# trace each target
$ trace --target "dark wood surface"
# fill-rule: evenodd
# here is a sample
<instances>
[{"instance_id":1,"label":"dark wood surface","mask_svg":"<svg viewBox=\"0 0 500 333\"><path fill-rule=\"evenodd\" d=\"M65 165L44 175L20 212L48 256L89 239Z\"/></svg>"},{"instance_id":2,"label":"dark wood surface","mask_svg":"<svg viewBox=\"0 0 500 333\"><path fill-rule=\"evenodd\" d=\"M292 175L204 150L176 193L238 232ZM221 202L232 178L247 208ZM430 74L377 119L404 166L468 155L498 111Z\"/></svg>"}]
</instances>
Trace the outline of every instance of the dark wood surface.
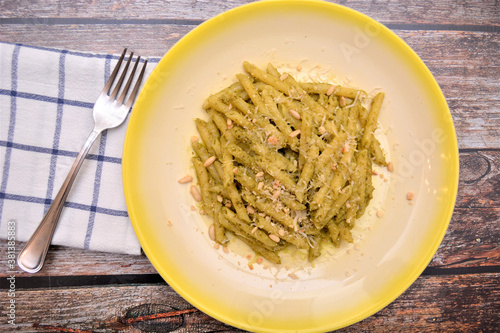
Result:
<instances>
[{"instance_id":1,"label":"dark wood surface","mask_svg":"<svg viewBox=\"0 0 500 333\"><path fill-rule=\"evenodd\" d=\"M455 210L448 230L438 251L424 272L408 290L388 306L371 317L342 330L346 332L440 332L445 331L468 332L495 332L500 324L500 217L500 3L494 0L476 1L383 1L358 1L337 2L371 16L390 28L413 48L430 69L440 85L451 109L460 148L460 180ZM141 332L233 332L238 330L217 321L194 308L171 289L156 272L145 256L133 256L84 251L70 248L52 247L44 269L36 275L16 272L16 330L34 332L126 331ZM224 11L242 4L247 1L141 1L41 0L25 1L1 0L0 5L0 41L91 51L119 52L123 45L134 45L134 49L144 55L161 56L184 35L200 23ZM6 273L7 244L3 240L0 244L0 276L3 296L7 292ZM1 297L0 331L14 330L7 322L5 296Z\"/></svg>"}]
</instances>

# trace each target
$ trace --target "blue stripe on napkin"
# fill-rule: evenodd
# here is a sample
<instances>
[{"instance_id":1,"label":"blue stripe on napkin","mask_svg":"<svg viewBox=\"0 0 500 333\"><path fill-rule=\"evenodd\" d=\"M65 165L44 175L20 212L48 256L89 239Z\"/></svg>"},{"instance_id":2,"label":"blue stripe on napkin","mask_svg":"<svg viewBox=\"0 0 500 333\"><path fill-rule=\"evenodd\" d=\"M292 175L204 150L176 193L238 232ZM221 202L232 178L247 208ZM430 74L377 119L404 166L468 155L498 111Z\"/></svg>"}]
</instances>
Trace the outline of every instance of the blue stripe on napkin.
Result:
<instances>
[{"instance_id":1,"label":"blue stripe on napkin","mask_svg":"<svg viewBox=\"0 0 500 333\"><path fill-rule=\"evenodd\" d=\"M2 174L2 181L0 187L0 227L2 224L2 214L4 203L4 199L6 192L7 182L9 174L10 168L10 164L12 149L16 115L16 106L17 74L17 63L20 49L20 45L16 45L12 54L11 69L11 82L12 87L10 91L11 100L10 107L10 117L6 148L5 155L5 159L4 166ZM3 116L4 112L2 110L2 118L5 119Z\"/></svg>"},{"instance_id":2,"label":"blue stripe on napkin","mask_svg":"<svg viewBox=\"0 0 500 333\"><path fill-rule=\"evenodd\" d=\"M52 148L54 152L58 150L60 137L60 133L62 124L62 119L64 92L65 56L67 51L63 50L60 54L58 70L59 76L58 88L57 111L55 130ZM51 159L50 171L47 188L46 198L53 198L55 175L55 171L57 160L57 154L52 154ZM45 204L44 213L46 213L50 206L50 204Z\"/></svg>"},{"instance_id":3,"label":"blue stripe on napkin","mask_svg":"<svg viewBox=\"0 0 500 333\"><path fill-rule=\"evenodd\" d=\"M0 60L2 65L0 69L0 163L2 179L0 183L0 238L7 238L7 221L16 221L16 241L27 241L50 205L79 151L93 127L92 107L120 55L90 53L0 42ZM126 129L125 125L103 133L94 144L69 195L53 239L53 244L93 250L133 254L140 254L140 246L133 231L126 208L121 180L121 161L122 145ZM149 58L147 76L160 58ZM69 87L82 87L78 91Z\"/></svg>"}]
</instances>

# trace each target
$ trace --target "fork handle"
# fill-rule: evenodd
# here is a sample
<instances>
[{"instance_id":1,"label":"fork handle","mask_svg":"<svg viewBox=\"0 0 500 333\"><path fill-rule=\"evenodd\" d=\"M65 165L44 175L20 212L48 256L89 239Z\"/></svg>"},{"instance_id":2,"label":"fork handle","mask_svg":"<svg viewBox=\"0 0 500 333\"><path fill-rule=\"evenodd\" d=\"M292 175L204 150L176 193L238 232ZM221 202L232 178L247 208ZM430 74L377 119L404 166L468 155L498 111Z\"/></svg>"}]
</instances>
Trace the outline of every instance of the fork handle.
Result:
<instances>
[{"instance_id":1,"label":"fork handle","mask_svg":"<svg viewBox=\"0 0 500 333\"><path fill-rule=\"evenodd\" d=\"M93 144L101 131L94 129L79 153L58 193L49 208L39 225L29 240L25 245L18 255L17 262L20 268L29 273L37 273L42 267L57 224L62 210L72 185L83 162Z\"/></svg>"}]
</instances>

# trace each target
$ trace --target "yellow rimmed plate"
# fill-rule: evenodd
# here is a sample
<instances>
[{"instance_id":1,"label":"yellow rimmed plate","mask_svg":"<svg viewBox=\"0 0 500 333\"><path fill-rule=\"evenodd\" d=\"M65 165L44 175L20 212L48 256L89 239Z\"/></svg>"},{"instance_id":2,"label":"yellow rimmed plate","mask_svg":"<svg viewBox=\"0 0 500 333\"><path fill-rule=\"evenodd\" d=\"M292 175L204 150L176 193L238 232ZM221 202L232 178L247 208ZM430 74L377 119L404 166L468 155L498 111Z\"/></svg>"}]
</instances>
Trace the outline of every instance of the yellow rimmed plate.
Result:
<instances>
[{"instance_id":1,"label":"yellow rimmed plate","mask_svg":"<svg viewBox=\"0 0 500 333\"><path fill-rule=\"evenodd\" d=\"M124 190L130 217L139 240L150 261L169 285L194 306L211 316L230 325L251 331L270 332L302 331L307 332L329 331L350 325L375 313L391 302L409 287L431 260L445 233L453 211L458 181L458 149L452 120L444 96L432 75L415 53L397 36L378 22L353 10L334 4L312 1L264 1L241 6L208 20L183 37L161 60L145 84L135 104L126 135L123 160ZM189 186L176 182L185 175L194 173L190 167L190 137L196 134L193 117L207 118L201 106L206 97L233 82L235 74L243 71L241 63L246 60L262 67L271 62L282 68L300 69L312 78L329 78L373 92L381 89L387 94L380 120L395 169L367 213L365 227L358 232L357 243L317 263L315 267L301 270L257 267L250 271L242 254L214 249L208 236L205 217L190 208L195 204L189 193ZM415 193L411 205L406 199L407 192ZM376 217L375 210L383 211L383 217Z\"/></svg>"}]
</instances>

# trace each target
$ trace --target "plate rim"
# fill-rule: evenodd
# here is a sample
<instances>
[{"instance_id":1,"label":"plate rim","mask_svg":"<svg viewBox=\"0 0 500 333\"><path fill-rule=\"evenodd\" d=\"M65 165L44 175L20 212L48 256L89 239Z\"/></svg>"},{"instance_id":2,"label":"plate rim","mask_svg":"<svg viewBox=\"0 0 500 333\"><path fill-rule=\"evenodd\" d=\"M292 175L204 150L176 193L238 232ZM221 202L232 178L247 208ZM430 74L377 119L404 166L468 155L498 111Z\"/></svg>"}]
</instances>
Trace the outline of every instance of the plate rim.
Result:
<instances>
[{"instance_id":1,"label":"plate rim","mask_svg":"<svg viewBox=\"0 0 500 333\"><path fill-rule=\"evenodd\" d=\"M418 278L433 258L446 233L454 211L457 196L459 173L459 161L457 137L450 110L440 87L432 74L425 64L412 48L392 31L376 20L358 11L342 5L327 2L312 0L313 1L294 0L286 2L286 6L298 6L308 10L315 6L331 11L343 11L353 16L380 27L382 34L391 39L394 49L401 49L410 54L413 61L417 61L419 72L423 70L426 80L434 86L428 88L440 97L440 103L444 107L443 114L447 119L446 130L453 134L451 142L446 146L451 148L453 163L450 169L447 185L450 187L453 197L446 209L442 212L441 231L423 258L420 266L414 268L405 281L398 283L399 287L397 291L390 296L380 300L369 308L362 311L345 322L339 325L331 324L304 330L303 332L338 329L349 326L366 318L381 310L394 301L410 287ZM127 152L133 144L131 137L133 136L131 128L135 118L133 114L138 114L144 90L148 89L148 83L160 69L163 65L173 61L176 53L181 51L201 35L207 30L217 28L228 16L241 15L247 11L272 9L276 6L282 6L285 1L277 0L266 0L242 5L219 14L202 23L189 32L173 46L168 51L159 62L142 88L131 115L124 142L122 168L125 198L133 228L146 255L156 269L169 285L186 300L195 307L214 318L232 326L244 329L256 329L218 312L206 304L202 304L186 291L177 283L169 278L168 274L160 267L154 255L145 244L145 238L133 207L133 191L129 187L128 179L133 158L129 157ZM263 332L275 332L275 329L264 329ZM438 123L446 122L443 120Z\"/></svg>"}]
</instances>

